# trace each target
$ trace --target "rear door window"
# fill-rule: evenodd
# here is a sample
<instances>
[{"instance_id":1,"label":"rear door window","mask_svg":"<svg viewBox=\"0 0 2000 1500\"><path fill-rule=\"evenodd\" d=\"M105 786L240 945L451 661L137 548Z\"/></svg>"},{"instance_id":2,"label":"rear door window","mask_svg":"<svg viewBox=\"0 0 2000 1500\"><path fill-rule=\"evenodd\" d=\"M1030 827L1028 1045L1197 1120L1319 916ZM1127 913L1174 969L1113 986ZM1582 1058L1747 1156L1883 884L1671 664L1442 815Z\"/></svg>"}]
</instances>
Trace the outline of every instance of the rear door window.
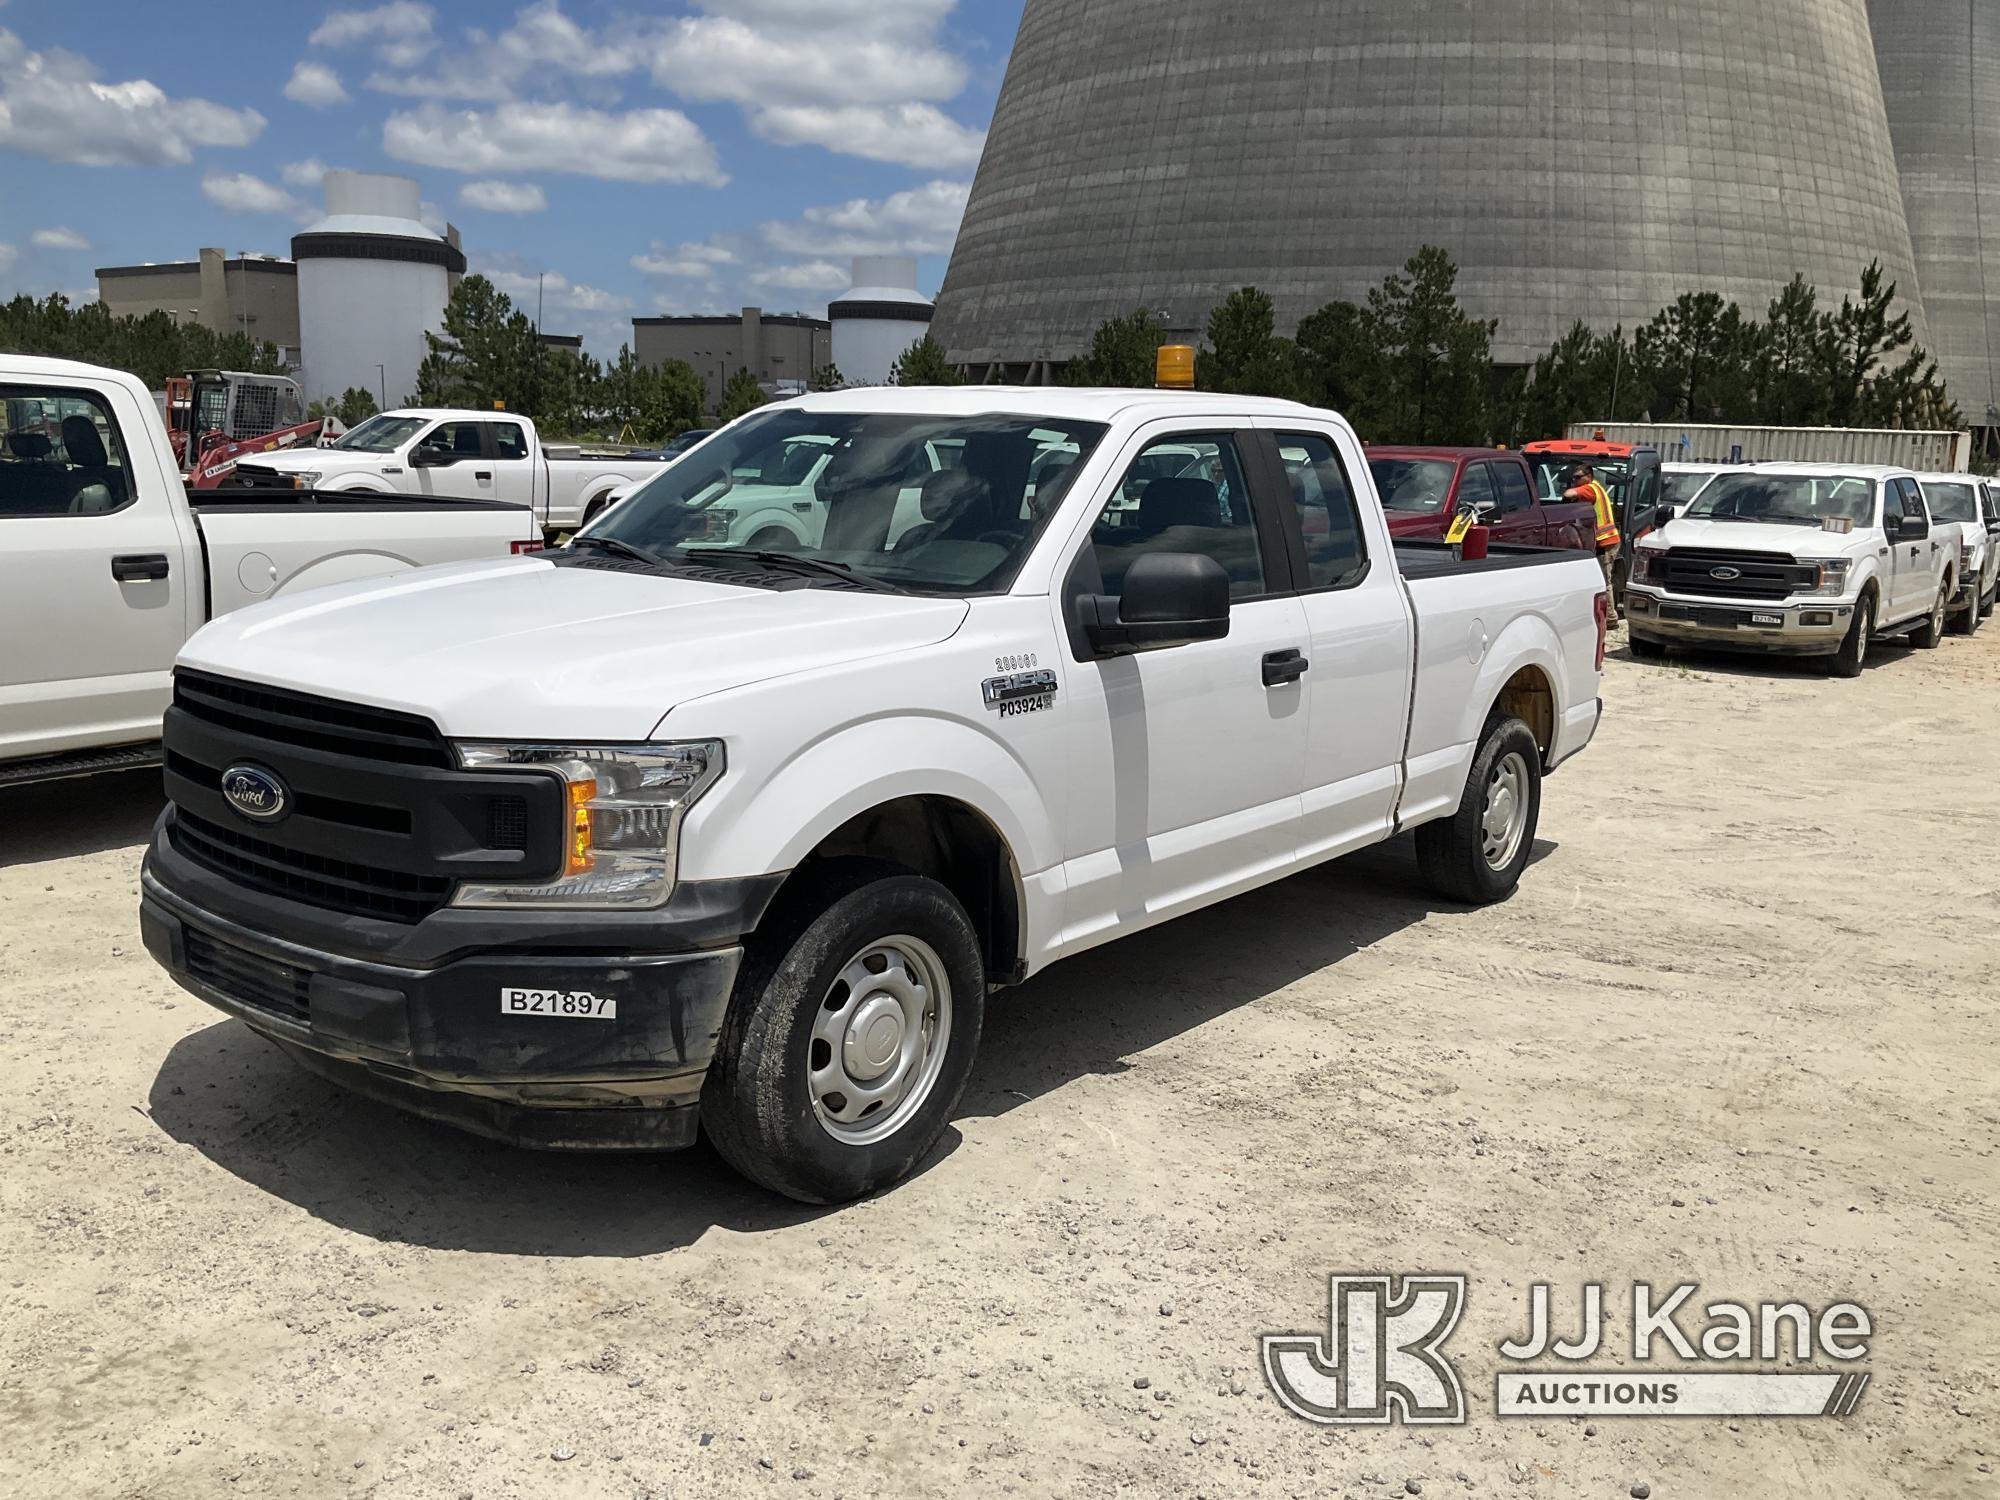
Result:
<instances>
[{"instance_id":1,"label":"rear door window","mask_svg":"<svg viewBox=\"0 0 2000 1500\"><path fill-rule=\"evenodd\" d=\"M1307 567L1307 588L1314 590L1338 589L1358 583L1367 572L1367 553L1354 492L1334 444L1324 435L1309 433L1279 433L1277 439L1304 545Z\"/></svg>"},{"instance_id":2,"label":"rear door window","mask_svg":"<svg viewBox=\"0 0 2000 1500\"><path fill-rule=\"evenodd\" d=\"M500 461L524 461L529 456L525 429L517 423L491 423L489 428L494 440L495 448L494 457Z\"/></svg>"}]
</instances>

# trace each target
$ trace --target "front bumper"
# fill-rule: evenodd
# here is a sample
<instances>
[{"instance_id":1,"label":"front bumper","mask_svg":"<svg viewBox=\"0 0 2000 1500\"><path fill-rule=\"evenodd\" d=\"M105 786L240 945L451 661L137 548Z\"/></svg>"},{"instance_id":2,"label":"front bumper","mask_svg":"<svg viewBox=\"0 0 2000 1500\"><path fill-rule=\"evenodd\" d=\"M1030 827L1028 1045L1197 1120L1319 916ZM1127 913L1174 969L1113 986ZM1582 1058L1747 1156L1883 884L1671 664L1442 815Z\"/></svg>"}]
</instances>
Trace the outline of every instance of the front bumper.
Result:
<instances>
[{"instance_id":1,"label":"front bumper","mask_svg":"<svg viewBox=\"0 0 2000 1500\"><path fill-rule=\"evenodd\" d=\"M467 943L476 930L458 922L449 952L432 957L436 936L407 928L403 954L376 956L349 942L329 942L294 902L222 883L156 836L142 871L141 930L148 950L183 988L274 1041L304 1065L353 1091L476 1133L538 1148L667 1149L692 1143L702 1082L715 1052L743 950L734 940L678 952L672 924L660 921L641 945L628 915L564 914L562 942L534 942L535 924L510 921L511 914L453 914L483 923L488 941ZM502 992L516 989L592 996L615 1005L614 1016L525 1015L503 1012Z\"/></svg>"},{"instance_id":2,"label":"front bumper","mask_svg":"<svg viewBox=\"0 0 2000 1500\"><path fill-rule=\"evenodd\" d=\"M1836 653L1851 626L1856 605L1854 600L1816 600L1774 604L1761 602L1700 599L1669 595L1654 585L1628 584L1624 605L1629 631L1644 640L1804 655Z\"/></svg>"}]
</instances>

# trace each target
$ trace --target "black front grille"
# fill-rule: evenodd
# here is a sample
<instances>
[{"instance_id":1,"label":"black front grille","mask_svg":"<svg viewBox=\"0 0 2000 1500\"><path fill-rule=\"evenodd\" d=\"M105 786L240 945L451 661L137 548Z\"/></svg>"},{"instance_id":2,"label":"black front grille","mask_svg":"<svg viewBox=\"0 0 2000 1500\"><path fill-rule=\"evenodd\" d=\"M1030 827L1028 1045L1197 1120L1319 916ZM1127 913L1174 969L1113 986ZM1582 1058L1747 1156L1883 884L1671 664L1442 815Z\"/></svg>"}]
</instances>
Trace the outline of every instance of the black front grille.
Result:
<instances>
[{"instance_id":1,"label":"black front grille","mask_svg":"<svg viewBox=\"0 0 2000 1500\"><path fill-rule=\"evenodd\" d=\"M280 744L399 764L451 768L455 759L433 724L420 717L181 670L175 676L175 706L210 726Z\"/></svg>"},{"instance_id":2,"label":"black front grille","mask_svg":"<svg viewBox=\"0 0 2000 1500\"><path fill-rule=\"evenodd\" d=\"M1729 551L1680 547L1669 549L1655 578L1670 594L1777 601L1818 586L1818 568L1801 564L1788 554Z\"/></svg>"},{"instance_id":3,"label":"black front grille","mask_svg":"<svg viewBox=\"0 0 2000 1500\"><path fill-rule=\"evenodd\" d=\"M414 923L441 907L450 894L453 881L352 863L274 844L207 821L178 806L169 833L175 849L199 864L261 890L356 915Z\"/></svg>"},{"instance_id":4,"label":"black front grille","mask_svg":"<svg viewBox=\"0 0 2000 1500\"><path fill-rule=\"evenodd\" d=\"M256 954L213 936L191 925L183 929L185 958L189 975L237 1001L303 1023L310 1020L309 988L311 976L306 970Z\"/></svg>"}]
</instances>

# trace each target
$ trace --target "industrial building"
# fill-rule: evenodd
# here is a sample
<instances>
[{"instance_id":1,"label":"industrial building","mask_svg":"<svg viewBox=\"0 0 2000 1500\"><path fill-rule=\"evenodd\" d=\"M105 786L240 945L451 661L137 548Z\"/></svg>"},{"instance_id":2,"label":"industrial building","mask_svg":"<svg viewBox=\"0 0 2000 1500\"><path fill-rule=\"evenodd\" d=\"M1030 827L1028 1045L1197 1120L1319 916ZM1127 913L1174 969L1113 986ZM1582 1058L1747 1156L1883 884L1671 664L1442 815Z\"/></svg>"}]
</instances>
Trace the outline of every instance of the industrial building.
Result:
<instances>
[{"instance_id":1,"label":"industrial building","mask_svg":"<svg viewBox=\"0 0 2000 1500\"><path fill-rule=\"evenodd\" d=\"M2000 427L2000 378L1996 378L1996 351L2000 351L2000 129L2000 9L1966 0L1870 0L1874 42L1929 333L1927 345L1968 423Z\"/></svg>"},{"instance_id":2,"label":"industrial building","mask_svg":"<svg viewBox=\"0 0 2000 1500\"><path fill-rule=\"evenodd\" d=\"M197 324L218 333L238 332L279 347L287 363L298 363L301 344L296 264L289 260L246 253L232 258L221 248L202 248L197 260L97 268L99 300L114 317L141 316L160 310L179 323Z\"/></svg>"},{"instance_id":3,"label":"industrial building","mask_svg":"<svg viewBox=\"0 0 2000 1500\"><path fill-rule=\"evenodd\" d=\"M864 256L852 259L852 288L829 304L832 361L846 382L863 385L887 384L896 363L909 348L927 335L935 313L934 304L917 290L918 264L914 257Z\"/></svg>"},{"instance_id":4,"label":"industrial building","mask_svg":"<svg viewBox=\"0 0 2000 1500\"><path fill-rule=\"evenodd\" d=\"M737 315L695 315L633 318L635 360L649 368L677 359L691 366L704 380L707 407L719 408L727 381L741 369L748 369L763 387L775 393L796 393L809 388L815 373L832 363L831 323L799 314L767 314L757 307L746 307Z\"/></svg>"},{"instance_id":5,"label":"industrial building","mask_svg":"<svg viewBox=\"0 0 2000 1500\"><path fill-rule=\"evenodd\" d=\"M349 388L368 389L385 406L398 404L414 394L418 367L428 350L424 335L439 331L454 278L465 271L465 257L455 241L423 224L418 183L405 177L334 170L325 176L326 215L292 240L292 257L297 266L300 331L305 357L300 375L308 400L337 399Z\"/></svg>"},{"instance_id":6,"label":"industrial building","mask_svg":"<svg viewBox=\"0 0 2000 1500\"><path fill-rule=\"evenodd\" d=\"M1273 295L1282 333L1332 298L1358 300L1426 243L1444 247L1460 265L1459 298L1476 315L1497 319L1496 360L1529 362L1579 319L1602 328L1639 324L1684 290L1713 290L1757 313L1796 271L1837 301L1875 258L1903 291L1921 342L1940 348L1982 338L1986 259L1964 253L1979 203L1965 175L1979 157L1968 138L2000 130L2000 67L1967 54L1965 0L1874 0L1885 56L1879 74L1867 0L1492 1L1433 7L1390 0L1029 0L938 307L935 332L953 359L981 373L1033 379L1079 354L1104 319L1149 306L1173 332L1196 336L1219 299L1248 284ZM1943 181L1897 168L1938 151L1937 117L1949 114L1963 132ZM1943 297L1927 320L1912 221ZM1883 79L1900 101L1909 82L1894 142Z\"/></svg>"}]
</instances>

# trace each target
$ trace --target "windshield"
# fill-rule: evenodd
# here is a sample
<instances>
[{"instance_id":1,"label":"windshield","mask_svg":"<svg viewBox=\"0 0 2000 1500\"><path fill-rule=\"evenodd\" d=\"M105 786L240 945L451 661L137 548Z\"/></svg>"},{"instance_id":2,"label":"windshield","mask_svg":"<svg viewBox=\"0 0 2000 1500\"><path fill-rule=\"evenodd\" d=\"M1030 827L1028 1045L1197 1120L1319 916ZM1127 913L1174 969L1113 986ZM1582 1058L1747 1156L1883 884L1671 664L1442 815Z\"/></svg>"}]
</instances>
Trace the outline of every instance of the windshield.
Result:
<instances>
[{"instance_id":1,"label":"windshield","mask_svg":"<svg viewBox=\"0 0 2000 1500\"><path fill-rule=\"evenodd\" d=\"M1923 482L1921 487L1933 520L1952 522L1976 522L1980 520L1978 500L1973 486L1969 483Z\"/></svg>"},{"instance_id":2,"label":"windshield","mask_svg":"<svg viewBox=\"0 0 2000 1500\"><path fill-rule=\"evenodd\" d=\"M1683 472L1663 471L1661 497L1662 501L1677 508L1692 500L1718 476L1714 471Z\"/></svg>"},{"instance_id":3,"label":"windshield","mask_svg":"<svg viewBox=\"0 0 2000 1500\"><path fill-rule=\"evenodd\" d=\"M1843 520L1859 527L1873 525L1874 480L1859 476L1745 473L1720 476L1697 496L1684 515L1688 518L1780 524L1819 525L1828 519Z\"/></svg>"},{"instance_id":4,"label":"windshield","mask_svg":"<svg viewBox=\"0 0 2000 1500\"><path fill-rule=\"evenodd\" d=\"M366 420L346 433L331 446L353 451L380 453L394 451L425 423L423 418L379 414Z\"/></svg>"},{"instance_id":5,"label":"windshield","mask_svg":"<svg viewBox=\"0 0 2000 1500\"><path fill-rule=\"evenodd\" d=\"M1454 460L1370 457L1369 466L1384 507L1389 510L1431 514L1442 510L1458 466Z\"/></svg>"},{"instance_id":6,"label":"windshield","mask_svg":"<svg viewBox=\"0 0 2000 1500\"><path fill-rule=\"evenodd\" d=\"M1622 513L1625 490L1630 478L1630 459L1623 457L1593 455L1583 459L1573 455L1545 455L1527 455L1535 474L1537 494L1544 503L1558 501L1580 482L1574 471L1581 465L1588 465L1598 483L1605 488L1613 504L1615 513Z\"/></svg>"},{"instance_id":7,"label":"windshield","mask_svg":"<svg viewBox=\"0 0 2000 1500\"><path fill-rule=\"evenodd\" d=\"M697 456L663 470L583 533L581 541L606 540L683 565L700 564L724 549L749 549L800 559L833 582L844 572L914 591L958 594L1005 589L1106 429L1101 424L999 413L959 416L810 411L784 405L751 416L711 438ZM1052 450L1068 461L1057 467Z\"/></svg>"}]
</instances>

